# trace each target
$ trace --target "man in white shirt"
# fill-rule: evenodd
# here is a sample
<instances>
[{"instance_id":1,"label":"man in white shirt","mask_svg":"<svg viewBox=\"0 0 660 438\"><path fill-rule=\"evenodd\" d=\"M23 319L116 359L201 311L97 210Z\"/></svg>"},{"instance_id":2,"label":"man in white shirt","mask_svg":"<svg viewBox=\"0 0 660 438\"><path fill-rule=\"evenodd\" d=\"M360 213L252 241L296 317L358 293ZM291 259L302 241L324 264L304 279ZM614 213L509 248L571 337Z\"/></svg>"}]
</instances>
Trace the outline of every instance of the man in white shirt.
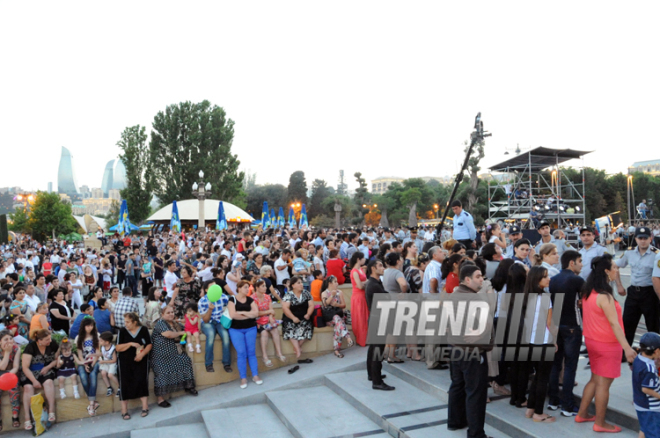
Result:
<instances>
[{"instance_id":1,"label":"man in white shirt","mask_svg":"<svg viewBox=\"0 0 660 438\"><path fill-rule=\"evenodd\" d=\"M59 264L61 261L61 259L59 255L55 252L50 256L50 263L52 263L54 265Z\"/></svg>"},{"instance_id":2,"label":"man in white shirt","mask_svg":"<svg viewBox=\"0 0 660 438\"><path fill-rule=\"evenodd\" d=\"M173 295L176 288L176 284L179 279L174 272L176 269L176 262L170 259L166 264L166 268L167 270L164 276L164 282L167 293L168 300L172 298Z\"/></svg>"},{"instance_id":3,"label":"man in white shirt","mask_svg":"<svg viewBox=\"0 0 660 438\"><path fill-rule=\"evenodd\" d=\"M290 278L288 267L290 263L290 259L292 254L289 248L283 250L281 257L276 261L274 265L278 287L282 285L283 280ZM283 287L281 290L284 291Z\"/></svg>"},{"instance_id":4,"label":"man in white shirt","mask_svg":"<svg viewBox=\"0 0 660 438\"><path fill-rule=\"evenodd\" d=\"M211 271L213 268L213 260L211 259L207 259L204 265L204 269L198 272L198 275L203 283L204 282L211 280L213 278L213 274Z\"/></svg>"},{"instance_id":5,"label":"man in white shirt","mask_svg":"<svg viewBox=\"0 0 660 438\"><path fill-rule=\"evenodd\" d=\"M220 254L226 256L229 260L233 260L232 247L232 243L228 238L223 244L223 249Z\"/></svg>"},{"instance_id":6,"label":"man in white shirt","mask_svg":"<svg viewBox=\"0 0 660 438\"><path fill-rule=\"evenodd\" d=\"M41 302L40 298L35 294L35 289L34 285L29 284L25 289L26 293L24 299L27 303L31 310L34 315L37 311L37 307Z\"/></svg>"}]
</instances>

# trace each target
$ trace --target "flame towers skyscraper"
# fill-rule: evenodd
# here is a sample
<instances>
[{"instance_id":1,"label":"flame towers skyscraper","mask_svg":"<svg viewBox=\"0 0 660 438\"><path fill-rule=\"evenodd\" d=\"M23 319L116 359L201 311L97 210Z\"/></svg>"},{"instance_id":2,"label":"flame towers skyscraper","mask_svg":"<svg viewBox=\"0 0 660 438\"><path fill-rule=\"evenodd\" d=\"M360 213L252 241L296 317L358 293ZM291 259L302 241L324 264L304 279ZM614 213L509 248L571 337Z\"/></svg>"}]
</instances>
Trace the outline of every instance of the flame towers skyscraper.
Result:
<instances>
[{"instance_id":1,"label":"flame towers skyscraper","mask_svg":"<svg viewBox=\"0 0 660 438\"><path fill-rule=\"evenodd\" d=\"M62 146L61 155L58 171L58 192L72 196L78 195L79 192L73 165L73 158L70 152L67 148Z\"/></svg>"}]
</instances>

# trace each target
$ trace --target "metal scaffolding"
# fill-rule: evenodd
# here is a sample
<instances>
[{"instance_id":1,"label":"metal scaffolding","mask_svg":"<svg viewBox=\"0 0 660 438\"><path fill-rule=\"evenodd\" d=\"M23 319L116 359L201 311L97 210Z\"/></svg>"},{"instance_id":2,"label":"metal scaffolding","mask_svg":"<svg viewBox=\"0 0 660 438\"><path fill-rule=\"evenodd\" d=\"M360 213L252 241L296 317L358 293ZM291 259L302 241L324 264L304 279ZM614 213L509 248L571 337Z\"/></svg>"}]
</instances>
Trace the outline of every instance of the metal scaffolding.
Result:
<instances>
[{"instance_id":1,"label":"metal scaffolding","mask_svg":"<svg viewBox=\"0 0 660 438\"><path fill-rule=\"evenodd\" d=\"M535 228L535 224L543 220L556 223L557 228L562 228L568 224L583 226L585 219L585 194L584 167L581 165L582 181L577 183L569 180L560 167L561 164L573 159L579 159L589 152L566 149L554 149L538 147L490 167L490 171L505 175L493 176L493 183L489 184L489 220L494 222L504 220L520 222L523 228L530 229Z\"/></svg>"}]
</instances>

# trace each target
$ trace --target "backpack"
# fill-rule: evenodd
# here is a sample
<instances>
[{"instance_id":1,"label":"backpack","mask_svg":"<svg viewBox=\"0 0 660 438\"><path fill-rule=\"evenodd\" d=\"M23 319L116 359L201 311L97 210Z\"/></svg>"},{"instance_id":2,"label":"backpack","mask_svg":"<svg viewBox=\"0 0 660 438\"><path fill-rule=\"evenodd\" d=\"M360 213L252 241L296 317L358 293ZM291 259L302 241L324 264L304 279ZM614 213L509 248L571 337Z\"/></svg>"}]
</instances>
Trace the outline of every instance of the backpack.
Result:
<instances>
[{"instance_id":1,"label":"backpack","mask_svg":"<svg viewBox=\"0 0 660 438\"><path fill-rule=\"evenodd\" d=\"M315 305L315 307L313 315L313 323L314 327L319 328L325 327L326 325L325 319L324 319L321 306L319 305Z\"/></svg>"}]
</instances>

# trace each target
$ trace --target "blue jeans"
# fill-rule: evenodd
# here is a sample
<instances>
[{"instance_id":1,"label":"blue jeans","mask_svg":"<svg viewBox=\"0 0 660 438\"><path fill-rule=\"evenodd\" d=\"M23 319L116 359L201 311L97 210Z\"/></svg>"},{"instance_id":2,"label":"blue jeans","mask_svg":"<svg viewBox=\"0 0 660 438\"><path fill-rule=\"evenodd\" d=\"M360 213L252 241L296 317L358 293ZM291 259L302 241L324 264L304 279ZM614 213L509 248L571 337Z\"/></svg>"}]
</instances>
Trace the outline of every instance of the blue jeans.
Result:
<instances>
[{"instance_id":1,"label":"blue jeans","mask_svg":"<svg viewBox=\"0 0 660 438\"><path fill-rule=\"evenodd\" d=\"M554 357L554 364L550 375L548 395L549 399L551 405L561 405L563 410L568 411L572 411L574 407L574 398L573 391L575 379L582 339L582 328L561 325L559 327L557 343L558 350ZM562 362L564 362L564 368L563 385L560 399L559 386L559 377L562 367Z\"/></svg>"},{"instance_id":2,"label":"blue jeans","mask_svg":"<svg viewBox=\"0 0 660 438\"><path fill-rule=\"evenodd\" d=\"M97 383L97 377L99 370L99 363L97 362L88 374L84 366L78 366L78 373L82 386L88 396L88 400L93 401L96 399Z\"/></svg>"},{"instance_id":3,"label":"blue jeans","mask_svg":"<svg viewBox=\"0 0 660 438\"><path fill-rule=\"evenodd\" d=\"M136 297L138 292L137 287L137 281L135 276L131 275L127 275L126 277L127 287L129 287L132 289L133 297Z\"/></svg>"},{"instance_id":4,"label":"blue jeans","mask_svg":"<svg viewBox=\"0 0 660 438\"><path fill-rule=\"evenodd\" d=\"M660 437L660 412L654 411L636 411L639 422L640 431L644 432L646 438L656 438Z\"/></svg>"},{"instance_id":5,"label":"blue jeans","mask_svg":"<svg viewBox=\"0 0 660 438\"><path fill-rule=\"evenodd\" d=\"M247 362L249 362L250 369L253 377L258 375L258 364L256 354L256 347L257 329L256 326L248 329L238 329L230 328L229 333L233 345L237 352L237 363L239 374L241 379L246 379L247 373Z\"/></svg>"},{"instance_id":6,"label":"blue jeans","mask_svg":"<svg viewBox=\"0 0 660 438\"><path fill-rule=\"evenodd\" d=\"M216 332L220 336L222 343L222 359L223 365L231 365L230 339L228 331L222 326L220 322L215 322L211 320L208 324L202 321L201 328L206 337L205 356L205 365L207 366L212 365L214 358L213 346Z\"/></svg>"}]
</instances>

